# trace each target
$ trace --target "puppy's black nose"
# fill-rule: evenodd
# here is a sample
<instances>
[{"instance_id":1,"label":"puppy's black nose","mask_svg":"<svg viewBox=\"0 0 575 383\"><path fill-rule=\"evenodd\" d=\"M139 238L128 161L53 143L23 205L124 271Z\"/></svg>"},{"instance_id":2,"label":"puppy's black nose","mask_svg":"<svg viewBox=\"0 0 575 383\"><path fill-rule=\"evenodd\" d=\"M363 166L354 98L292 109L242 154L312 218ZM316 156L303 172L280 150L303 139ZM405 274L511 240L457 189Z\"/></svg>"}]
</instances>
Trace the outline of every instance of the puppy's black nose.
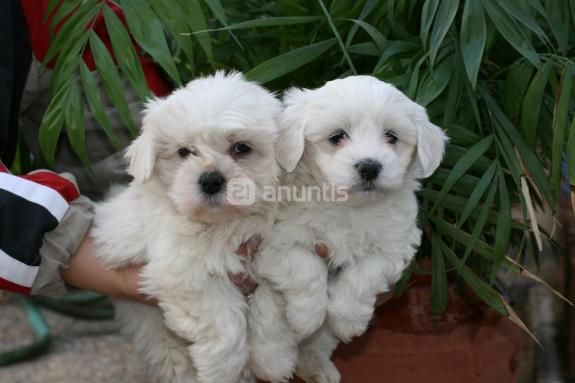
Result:
<instances>
[{"instance_id":1,"label":"puppy's black nose","mask_svg":"<svg viewBox=\"0 0 575 383\"><path fill-rule=\"evenodd\" d=\"M208 172L202 174L199 179L199 182L202 192L208 195L214 195L221 191L226 181L223 175L218 171L214 171Z\"/></svg>"},{"instance_id":2,"label":"puppy's black nose","mask_svg":"<svg viewBox=\"0 0 575 383\"><path fill-rule=\"evenodd\" d=\"M367 159L359 162L355 164L355 166L361 178L365 181L371 181L377 178L381 170L382 166L380 162L371 159Z\"/></svg>"}]
</instances>

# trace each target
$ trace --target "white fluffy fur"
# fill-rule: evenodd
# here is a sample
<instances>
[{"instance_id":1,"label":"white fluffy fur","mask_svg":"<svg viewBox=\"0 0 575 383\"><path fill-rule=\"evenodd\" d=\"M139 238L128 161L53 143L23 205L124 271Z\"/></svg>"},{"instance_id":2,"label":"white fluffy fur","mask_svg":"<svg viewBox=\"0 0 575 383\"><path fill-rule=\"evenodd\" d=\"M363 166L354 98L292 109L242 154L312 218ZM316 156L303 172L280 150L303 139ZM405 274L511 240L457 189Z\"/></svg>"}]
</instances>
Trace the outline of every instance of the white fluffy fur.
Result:
<instances>
[{"instance_id":1,"label":"white fluffy fur","mask_svg":"<svg viewBox=\"0 0 575 383\"><path fill-rule=\"evenodd\" d=\"M262 271L271 285L258 288L256 296L264 289L268 297L276 295L266 303L266 309L258 311L261 337L254 336L252 340L252 367L258 374L272 381L282 381L288 378L297 361L297 374L308 383L337 383L341 377L329 359L339 340L346 342L364 332L372 316L376 296L389 290L412 259L420 242L421 231L416 227L417 203L414 192L420 187L417 180L431 175L442 159L446 138L442 130L430 122L424 108L413 102L393 86L368 76L354 76L329 82L317 90L292 89L285 93L283 114L280 119L280 140L283 144L278 150L278 160L290 173L283 182L289 185L305 186L327 184L343 187L350 193L348 202L327 202L291 203L281 208L279 219L267 240L258 261ZM366 158L382 164L382 171L367 190L363 185L355 165ZM320 243L329 247L328 263L312 262L314 245ZM341 129L349 136L336 146L329 142L329 137ZM280 260L305 259L307 266L289 269ZM385 132L392 132L398 139L396 143L391 143Z\"/></svg>"},{"instance_id":2,"label":"white fluffy fur","mask_svg":"<svg viewBox=\"0 0 575 383\"><path fill-rule=\"evenodd\" d=\"M251 179L258 189L276 183L280 170L275 158L277 131L276 119L281 111L281 104L273 95L258 85L245 81L240 74L218 72L213 76L197 79L165 98L149 101L144 114L142 132L128 149L129 170L135 178L128 188L97 207L93 235L98 248L99 257L109 268L118 268L129 264L146 263L142 278L143 292L159 299L159 308L135 303L117 301L118 315L137 350L141 352L157 381L171 383L230 383L255 381L246 367L249 355L248 342L247 304L243 295L230 281L228 275L253 271L234 254L240 244L255 236L265 236L271 227L275 206L258 198L252 206L232 206L223 195L209 200L201 192L197 181L203 172L218 170L227 178L242 177ZM253 150L250 154L239 159L230 155L230 146L237 142L248 143ZM185 159L177 151L184 146L192 152Z\"/></svg>"}]
</instances>

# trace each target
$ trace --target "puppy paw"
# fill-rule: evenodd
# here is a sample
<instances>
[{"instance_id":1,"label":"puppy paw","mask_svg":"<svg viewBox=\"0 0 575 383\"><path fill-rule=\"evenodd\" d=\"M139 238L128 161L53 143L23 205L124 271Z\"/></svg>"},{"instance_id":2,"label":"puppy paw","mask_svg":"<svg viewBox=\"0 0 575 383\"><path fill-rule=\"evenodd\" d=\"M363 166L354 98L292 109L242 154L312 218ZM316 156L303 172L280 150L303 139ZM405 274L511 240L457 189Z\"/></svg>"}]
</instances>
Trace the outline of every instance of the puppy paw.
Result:
<instances>
[{"instance_id":1,"label":"puppy paw","mask_svg":"<svg viewBox=\"0 0 575 383\"><path fill-rule=\"evenodd\" d=\"M304 301L290 301L286 302L286 319L290 327L294 332L298 341L300 341L312 335L324 322L326 317L328 300L327 297L327 291L325 291L325 295L321 294L316 294L315 297L310 297L311 299L304 298Z\"/></svg>"},{"instance_id":2,"label":"puppy paw","mask_svg":"<svg viewBox=\"0 0 575 383\"><path fill-rule=\"evenodd\" d=\"M318 270L310 275L311 276L301 283L306 288L284 292L286 319L290 327L295 332L298 342L310 336L324 323L327 313L328 301L329 303L328 294L327 273L319 270L325 266L323 264L316 266Z\"/></svg>"},{"instance_id":3,"label":"puppy paw","mask_svg":"<svg viewBox=\"0 0 575 383\"><path fill-rule=\"evenodd\" d=\"M336 300L330 304L327 321L334 334L343 342L348 342L353 338L362 335L366 330L373 315L373 305L370 305L357 302L350 303L348 302L343 303Z\"/></svg>"},{"instance_id":4,"label":"puppy paw","mask_svg":"<svg viewBox=\"0 0 575 383\"><path fill-rule=\"evenodd\" d=\"M256 379L254 375L250 370L249 368L245 368L242 373L242 374L238 383L256 383Z\"/></svg>"},{"instance_id":5,"label":"puppy paw","mask_svg":"<svg viewBox=\"0 0 575 383\"><path fill-rule=\"evenodd\" d=\"M189 347L190 356L193 361L197 371L198 381L201 383L212 383L235 382L239 381L248 362L248 349L247 345L243 339L234 339L231 333L227 333L227 338L223 338L207 340L203 339L197 341Z\"/></svg>"},{"instance_id":6,"label":"puppy paw","mask_svg":"<svg viewBox=\"0 0 575 383\"><path fill-rule=\"evenodd\" d=\"M296 365L297 355L297 347L295 344L267 342L264 341L257 345L252 342L250 356L250 367L259 379L270 382L286 382L291 378Z\"/></svg>"},{"instance_id":7,"label":"puppy paw","mask_svg":"<svg viewBox=\"0 0 575 383\"><path fill-rule=\"evenodd\" d=\"M341 380L341 376L339 372L335 366L330 360L326 359L319 363L315 366L314 370L310 370L298 369L297 374L304 382L309 383L339 383Z\"/></svg>"}]
</instances>

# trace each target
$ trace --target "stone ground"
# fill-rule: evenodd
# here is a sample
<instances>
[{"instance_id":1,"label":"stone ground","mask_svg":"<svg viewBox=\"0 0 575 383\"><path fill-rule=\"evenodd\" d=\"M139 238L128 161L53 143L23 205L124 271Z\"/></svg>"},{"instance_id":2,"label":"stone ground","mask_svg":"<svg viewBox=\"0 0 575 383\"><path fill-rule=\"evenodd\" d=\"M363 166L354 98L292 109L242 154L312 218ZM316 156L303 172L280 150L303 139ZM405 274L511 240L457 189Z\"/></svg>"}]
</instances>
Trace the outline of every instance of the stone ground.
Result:
<instances>
[{"instance_id":1,"label":"stone ground","mask_svg":"<svg viewBox=\"0 0 575 383\"><path fill-rule=\"evenodd\" d=\"M118 333L118 324L114 321L95 321L79 320L56 314L48 310L42 310L51 329L54 339L52 346L49 352L34 360L6 367L0 367L0 383L153 383L148 378L143 366L129 344ZM0 301L0 351L4 351L32 340L33 333L28 327L26 319L20 307L13 303Z\"/></svg>"},{"instance_id":2,"label":"stone ground","mask_svg":"<svg viewBox=\"0 0 575 383\"><path fill-rule=\"evenodd\" d=\"M101 321L80 320L57 314L49 310L42 310L50 327L53 338L52 348L48 352L33 360L6 367L0 367L0 383L153 383L147 376L144 366L130 345L118 334L119 324L113 320ZM540 348L526 336L524 336L520 378L517 383L564 383L559 364L557 339L565 336L556 332L558 315L549 316L551 312L558 311L551 306L560 306L560 301L552 296L548 291L532 281L507 278L510 283L511 296L517 305L518 313L525 321L529 328L535 331L544 348ZM8 350L27 343L32 339L33 334L20 307L0 292L0 351ZM553 281L552 275L560 274L555 267L542 267L541 273L545 280Z\"/></svg>"}]
</instances>

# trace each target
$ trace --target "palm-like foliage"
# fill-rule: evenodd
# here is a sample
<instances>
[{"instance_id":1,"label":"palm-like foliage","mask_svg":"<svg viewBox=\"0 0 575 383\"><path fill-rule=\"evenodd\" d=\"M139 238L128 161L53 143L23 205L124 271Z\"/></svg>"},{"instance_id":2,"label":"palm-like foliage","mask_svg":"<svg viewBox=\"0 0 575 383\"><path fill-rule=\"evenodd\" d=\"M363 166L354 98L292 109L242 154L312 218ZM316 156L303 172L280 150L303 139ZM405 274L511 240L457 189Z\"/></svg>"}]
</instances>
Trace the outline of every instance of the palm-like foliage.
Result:
<instances>
[{"instance_id":1,"label":"palm-like foliage","mask_svg":"<svg viewBox=\"0 0 575 383\"><path fill-rule=\"evenodd\" d=\"M53 43L47 59L58 57L52 84L52 99L41 128L41 144L47 160L52 160L62 128L81 159L88 165L80 94L84 94L91 111L114 142L92 75L79 57L89 44L107 93L130 131L137 131L120 87L119 71L128 79L142 100L150 95L128 31L143 51L154 59L177 86L201 74L219 68L233 68L245 72L247 76L279 91L288 86L315 87L330 79L363 72L392 83L427 108L432 119L446 130L451 139L444 162L421 190L421 225L425 235L419 254L431 256L433 279L433 309L440 312L446 305L446 270L455 269L466 283L485 301L504 316L513 314L489 283L502 268L514 265L506 255L510 243L539 250L541 234L534 217L533 206L554 206L558 198L562 155L566 152L571 169L575 169L575 134L574 103L575 0L364 0L294 0L278 1L240 0L119 0L127 20L127 29L104 2L96 0L64 1L56 16L56 22L72 11ZM89 25L99 12L103 12L119 68ZM514 220L510 211L513 205L520 206L525 220Z\"/></svg>"}]
</instances>

